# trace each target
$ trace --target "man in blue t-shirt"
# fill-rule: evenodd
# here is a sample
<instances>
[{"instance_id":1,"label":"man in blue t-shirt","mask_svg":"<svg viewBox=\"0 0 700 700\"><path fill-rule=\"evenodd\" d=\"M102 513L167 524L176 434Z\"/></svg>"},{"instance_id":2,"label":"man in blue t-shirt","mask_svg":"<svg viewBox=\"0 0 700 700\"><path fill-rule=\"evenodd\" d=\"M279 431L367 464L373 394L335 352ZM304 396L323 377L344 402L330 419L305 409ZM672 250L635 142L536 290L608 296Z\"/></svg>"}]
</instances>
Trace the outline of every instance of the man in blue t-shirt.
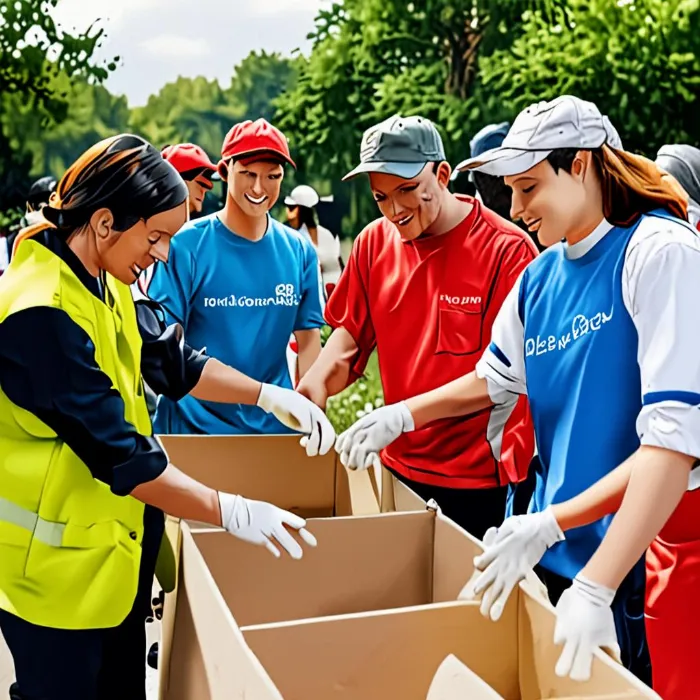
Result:
<instances>
[{"instance_id":1,"label":"man in blue t-shirt","mask_svg":"<svg viewBox=\"0 0 700 700\"><path fill-rule=\"evenodd\" d=\"M268 213L279 197L285 163L295 167L284 134L263 119L236 124L225 138L218 172L229 188L224 209L186 225L172 240L168 265L158 264L148 289L149 296L163 306L169 321L183 325L188 342L256 380L292 389L286 354L290 336L295 335L299 350L299 375L303 375L320 353L320 328L323 324L318 260L312 245L297 232L272 219ZM199 401L189 395L177 403L160 396L153 427L161 434L242 434L290 432L275 417L254 406Z\"/></svg>"}]
</instances>

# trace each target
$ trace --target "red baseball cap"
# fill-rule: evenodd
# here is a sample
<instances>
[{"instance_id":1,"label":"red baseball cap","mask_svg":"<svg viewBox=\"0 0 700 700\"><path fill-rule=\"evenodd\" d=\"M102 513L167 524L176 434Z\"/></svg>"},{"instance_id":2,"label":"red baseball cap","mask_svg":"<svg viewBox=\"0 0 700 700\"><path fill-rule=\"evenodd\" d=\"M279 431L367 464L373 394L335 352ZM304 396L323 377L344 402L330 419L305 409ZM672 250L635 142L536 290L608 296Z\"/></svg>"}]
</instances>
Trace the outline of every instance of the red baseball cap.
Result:
<instances>
[{"instance_id":1,"label":"red baseball cap","mask_svg":"<svg viewBox=\"0 0 700 700\"><path fill-rule=\"evenodd\" d=\"M164 159L172 164L175 169L181 174L196 171L211 171L203 174L210 179L213 174L217 171L217 166L210 159L204 150L200 147L191 143L183 143L165 147L161 152Z\"/></svg>"},{"instance_id":2,"label":"red baseball cap","mask_svg":"<svg viewBox=\"0 0 700 700\"><path fill-rule=\"evenodd\" d=\"M225 137L222 149L222 159L219 165L223 164L232 158L238 159L249 156L266 153L277 155L296 169L296 165L291 157L288 142L283 133L264 119L260 118L254 122L249 120L234 125Z\"/></svg>"}]
</instances>

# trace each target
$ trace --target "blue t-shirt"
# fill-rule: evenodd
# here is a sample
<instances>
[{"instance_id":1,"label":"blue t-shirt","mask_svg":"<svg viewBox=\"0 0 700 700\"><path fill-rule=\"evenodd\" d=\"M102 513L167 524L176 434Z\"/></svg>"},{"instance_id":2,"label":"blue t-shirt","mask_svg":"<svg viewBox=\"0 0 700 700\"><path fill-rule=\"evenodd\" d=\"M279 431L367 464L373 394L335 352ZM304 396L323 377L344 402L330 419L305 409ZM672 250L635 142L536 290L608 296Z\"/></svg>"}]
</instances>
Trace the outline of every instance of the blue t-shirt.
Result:
<instances>
[{"instance_id":1,"label":"blue t-shirt","mask_svg":"<svg viewBox=\"0 0 700 700\"><path fill-rule=\"evenodd\" d=\"M286 353L292 332L320 328L323 324L320 279L317 256L311 244L297 232L268 217L268 229L261 240L254 242L232 233L214 213L188 224L172 240L168 264L157 263L147 294L163 306L169 323L178 322L183 326L188 344L195 348L206 348L207 354L259 381L292 389ZM160 396L154 422L155 432L163 434L265 434L290 432L277 419L255 406L206 402L188 395L178 403Z\"/></svg>"}]
</instances>

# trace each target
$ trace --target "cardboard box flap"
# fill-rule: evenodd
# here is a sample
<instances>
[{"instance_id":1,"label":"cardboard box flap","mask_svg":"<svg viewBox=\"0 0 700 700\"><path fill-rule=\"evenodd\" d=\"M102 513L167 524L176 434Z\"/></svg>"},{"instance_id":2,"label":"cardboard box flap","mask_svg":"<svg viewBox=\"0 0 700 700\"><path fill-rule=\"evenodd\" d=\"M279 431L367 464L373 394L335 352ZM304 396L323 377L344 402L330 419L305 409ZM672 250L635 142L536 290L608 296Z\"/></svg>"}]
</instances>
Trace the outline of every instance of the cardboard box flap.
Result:
<instances>
[{"instance_id":1,"label":"cardboard box flap","mask_svg":"<svg viewBox=\"0 0 700 700\"><path fill-rule=\"evenodd\" d=\"M563 648L553 643L556 619L553 607L531 594L529 587L520 585L518 592L519 621L518 628L520 655L519 663L522 700L540 700L544 698L574 698L578 697L597 698L608 696L630 698L654 698L660 700L659 696L625 669L601 651L597 651L594 659L591 680L583 683L556 676L554 669Z\"/></svg>"},{"instance_id":2,"label":"cardboard box flap","mask_svg":"<svg viewBox=\"0 0 700 700\"><path fill-rule=\"evenodd\" d=\"M433 602L440 602L453 601L457 599L465 583L472 575L474 571L473 559L484 551L478 540L450 520L439 514L436 515L433 577Z\"/></svg>"},{"instance_id":3,"label":"cardboard box flap","mask_svg":"<svg viewBox=\"0 0 700 700\"><path fill-rule=\"evenodd\" d=\"M413 513L398 513L364 517L317 519L307 521L307 527L318 540L318 548L305 548L304 559L297 561L285 556L276 560L265 548L252 546L223 532L202 531L193 533L194 541L237 622L242 626L424 604L432 601L432 557L435 515L427 511Z\"/></svg>"},{"instance_id":4,"label":"cardboard box flap","mask_svg":"<svg viewBox=\"0 0 700 700\"><path fill-rule=\"evenodd\" d=\"M623 693L599 695L575 696L569 696L560 698L559 700L633 700L644 696L640 696L637 691L631 689L630 691ZM545 697L539 700L547 700Z\"/></svg>"},{"instance_id":5,"label":"cardboard box flap","mask_svg":"<svg viewBox=\"0 0 700 700\"><path fill-rule=\"evenodd\" d=\"M452 654L447 656L440 666L432 682L426 700L502 700L502 697L457 658Z\"/></svg>"},{"instance_id":6,"label":"cardboard box flap","mask_svg":"<svg viewBox=\"0 0 700 700\"><path fill-rule=\"evenodd\" d=\"M170 676L169 689L176 693L181 691L178 685L193 688L194 694L180 696L170 693L169 698L176 698L204 700L208 697L212 700L228 700L232 697L244 697L250 700L284 700L261 664L247 646L241 633L193 541L192 534L186 524L182 524L182 551L181 566L182 584L179 589L178 621L186 617L191 625L189 630L176 630ZM196 679L174 678L178 665L178 655L182 652L186 655L199 647L201 657L195 667L199 666ZM181 667L191 666L191 655ZM236 696L231 692L231 688L239 688L240 692ZM182 616L187 602L188 615ZM178 650L178 642L184 643L185 647ZM205 682L210 690L206 694Z\"/></svg>"},{"instance_id":7,"label":"cardboard box flap","mask_svg":"<svg viewBox=\"0 0 700 700\"><path fill-rule=\"evenodd\" d=\"M309 458L299 443L299 436L293 435L272 436L268 435L202 436L198 435L164 435L159 437L172 463L188 475L215 489L243 495L247 498L266 501L306 517L326 517L334 514L336 491L336 454L334 450L323 456Z\"/></svg>"},{"instance_id":8,"label":"cardboard box flap","mask_svg":"<svg viewBox=\"0 0 700 700\"><path fill-rule=\"evenodd\" d=\"M442 603L429 606L242 628L244 637L286 700L425 700L437 669L447 655L454 654L506 700L519 700L517 652L517 606L508 606L498 624L483 618L474 604L458 603Z\"/></svg>"}]
</instances>

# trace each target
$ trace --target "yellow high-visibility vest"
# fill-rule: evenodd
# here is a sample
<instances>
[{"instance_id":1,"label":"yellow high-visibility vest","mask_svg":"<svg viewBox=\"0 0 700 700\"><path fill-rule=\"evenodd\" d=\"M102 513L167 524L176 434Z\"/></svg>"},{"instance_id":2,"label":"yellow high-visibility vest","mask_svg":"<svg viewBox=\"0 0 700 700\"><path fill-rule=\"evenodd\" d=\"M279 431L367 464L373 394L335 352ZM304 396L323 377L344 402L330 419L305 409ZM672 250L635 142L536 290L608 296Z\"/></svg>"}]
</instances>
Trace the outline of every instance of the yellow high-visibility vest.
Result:
<instances>
[{"instance_id":1,"label":"yellow high-visibility vest","mask_svg":"<svg viewBox=\"0 0 700 700\"><path fill-rule=\"evenodd\" d=\"M35 625L68 629L108 628L120 624L132 608L136 596L142 547L144 505L133 497L115 496L107 485L94 479L86 464L43 421L10 401L0 387L0 608ZM12 261L0 281L0 322L17 312L34 307L62 308L87 334L95 346L97 363L124 400L126 420L142 435L153 434L140 374L141 342L134 305L129 287L107 275L104 302L91 294L66 263L48 249L30 238L21 242Z\"/></svg>"}]
</instances>

